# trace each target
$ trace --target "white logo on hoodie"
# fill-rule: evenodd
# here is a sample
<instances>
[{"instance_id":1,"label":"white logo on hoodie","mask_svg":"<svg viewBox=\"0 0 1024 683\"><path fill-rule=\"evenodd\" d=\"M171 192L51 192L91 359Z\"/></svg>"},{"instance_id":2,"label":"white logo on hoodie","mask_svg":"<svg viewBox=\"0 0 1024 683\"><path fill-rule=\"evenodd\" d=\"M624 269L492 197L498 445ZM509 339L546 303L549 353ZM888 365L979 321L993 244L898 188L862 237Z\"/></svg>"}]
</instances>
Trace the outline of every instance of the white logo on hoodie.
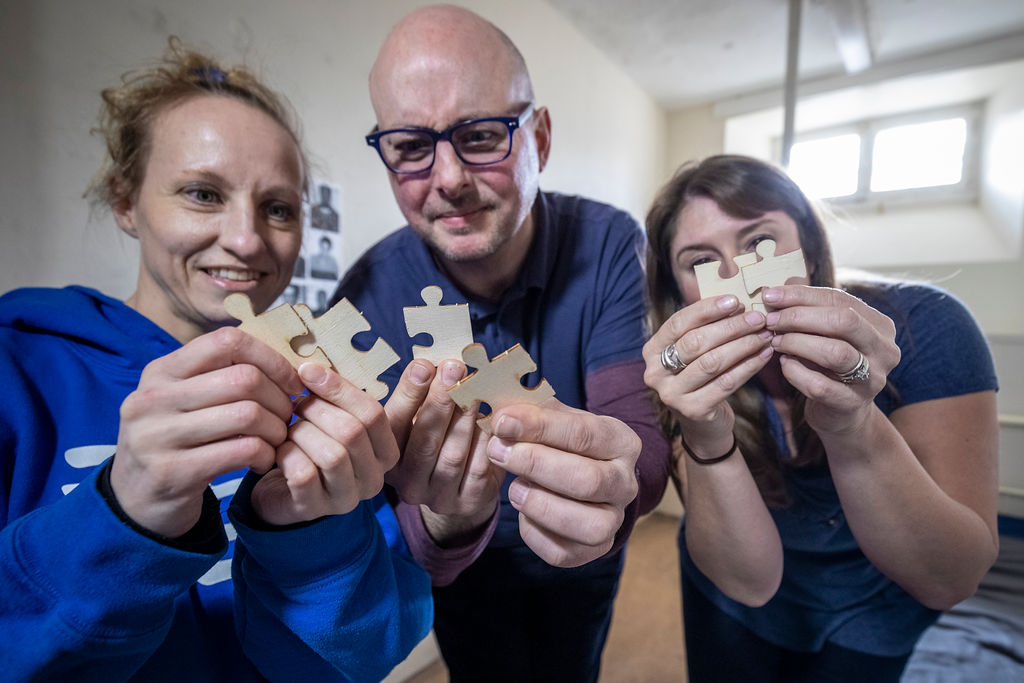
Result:
<instances>
[{"instance_id":1,"label":"white logo on hoodie","mask_svg":"<svg viewBox=\"0 0 1024 683\"><path fill-rule=\"evenodd\" d=\"M116 445L92 445L72 448L67 450L64 455L66 463L76 469L87 470L97 467L113 455L116 449ZM231 579L231 559L221 559L197 581L203 585L211 585ZM211 486L213 491L219 500L234 494L241 481L240 477ZM230 523L224 523L225 529L229 543L233 543L237 535ZM77 482L61 486L62 492L65 496L78 486Z\"/></svg>"}]
</instances>

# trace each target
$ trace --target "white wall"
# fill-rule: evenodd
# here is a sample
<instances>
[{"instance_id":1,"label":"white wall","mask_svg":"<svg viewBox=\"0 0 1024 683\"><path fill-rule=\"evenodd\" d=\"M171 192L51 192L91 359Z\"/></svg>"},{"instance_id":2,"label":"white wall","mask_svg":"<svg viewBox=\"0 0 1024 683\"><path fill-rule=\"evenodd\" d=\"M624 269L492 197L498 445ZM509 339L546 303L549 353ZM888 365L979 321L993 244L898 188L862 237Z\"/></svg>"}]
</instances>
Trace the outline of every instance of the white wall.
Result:
<instances>
[{"instance_id":1,"label":"white wall","mask_svg":"<svg viewBox=\"0 0 1024 683\"><path fill-rule=\"evenodd\" d=\"M1017 75L987 101L985 123L986 137L982 152L982 182L980 203L986 214L991 216L997 232L1014 252L1020 252L1024 230L1024 141L1024 62Z\"/></svg>"},{"instance_id":2,"label":"white wall","mask_svg":"<svg viewBox=\"0 0 1024 683\"><path fill-rule=\"evenodd\" d=\"M1001 387L999 398L1000 413L1003 417L1000 435L1000 511L1005 514L1024 518L1024 416L1024 382L1024 336L994 335L989 339Z\"/></svg>"},{"instance_id":3,"label":"white wall","mask_svg":"<svg viewBox=\"0 0 1024 683\"><path fill-rule=\"evenodd\" d=\"M100 89L116 82L122 72L150 62L162 52L171 33L230 62L245 61L290 98L300 116L319 176L341 184L343 257L347 265L375 241L401 224L380 161L362 139L374 122L366 90L367 73L386 31L411 7L428 3L411 1L297 0L286 4L237 0L7 0L0 4L0 140L4 163L0 194L0 292L25 285L89 284L118 297L132 293L137 269L135 243L120 234L107 214L90 217L82 194L101 158L101 142L88 134L98 111ZM665 116L649 97L542 0L522 0L515 3L481 0L462 3L498 24L519 45L532 71L538 104L550 107L554 131L552 158L541 180L544 189L581 193L608 201L642 217L664 165Z\"/></svg>"},{"instance_id":4,"label":"white wall","mask_svg":"<svg viewBox=\"0 0 1024 683\"><path fill-rule=\"evenodd\" d=\"M672 176L681 164L690 160L697 160L724 151L725 131L722 120L715 116L713 105L709 104L689 108L672 112L668 118L668 146L664 177L665 181Z\"/></svg>"}]
</instances>

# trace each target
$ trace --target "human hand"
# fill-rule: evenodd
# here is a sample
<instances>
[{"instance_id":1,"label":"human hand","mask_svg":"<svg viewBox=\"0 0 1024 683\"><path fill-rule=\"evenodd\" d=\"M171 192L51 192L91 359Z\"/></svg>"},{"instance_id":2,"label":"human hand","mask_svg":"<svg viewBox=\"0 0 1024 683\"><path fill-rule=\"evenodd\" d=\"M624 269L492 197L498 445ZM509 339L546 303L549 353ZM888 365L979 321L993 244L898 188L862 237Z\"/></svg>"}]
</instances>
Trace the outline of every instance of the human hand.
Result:
<instances>
[{"instance_id":1,"label":"human hand","mask_svg":"<svg viewBox=\"0 0 1024 683\"><path fill-rule=\"evenodd\" d=\"M642 348L646 365L644 382L657 392L662 402L676 413L691 447L711 452L721 452L731 443L734 415L726 400L766 365L772 356L771 333L765 329L765 316L757 311L737 315L743 309L734 295L725 295L700 300L681 309L671 316ZM673 343L679 359L685 364L682 370L673 372L663 365L662 354Z\"/></svg>"},{"instance_id":2,"label":"human hand","mask_svg":"<svg viewBox=\"0 0 1024 683\"><path fill-rule=\"evenodd\" d=\"M640 439L624 422L608 416L600 416L566 406L552 398L540 405L518 404L499 409L492 417L492 435L487 444L487 452L491 460L516 476L509 488L510 503L519 511L520 533L525 543L539 556L552 566L565 567L579 566L608 553L623 522L625 508L638 493L635 466L641 447Z\"/></svg>"},{"instance_id":3,"label":"human hand","mask_svg":"<svg viewBox=\"0 0 1024 683\"><path fill-rule=\"evenodd\" d=\"M122 402L117 448L111 471L111 485L119 506L133 521L151 531L174 539L193 527L201 515L203 494L210 481L222 474L246 467L263 472L274 465L275 449L286 439L292 408L291 395L302 392L302 383L287 360L255 338L235 328L224 328L199 337L164 357L155 360L145 367L137 389Z\"/></svg>"},{"instance_id":4,"label":"human hand","mask_svg":"<svg viewBox=\"0 0 1024 683\"><path fill-rule=\"evenodd\" d=\"M398 385L385 406L402 453L398 465L387 474L387 482L395 488L403 502L423 506L424 523L434 540L442 544L454 542L455 538L481 526L491 517L497 505L499 488L505 474L486 457L486 435L476 426L477 409L462 411L446 391L465 375L465 364L454 360L443 361L437 370L426 360L414 360L406 369Z\"/></svg>"},{"instance_id":5,"label":"human hand","mask_svg":"<svg viewBox=\"0 0 1024 683\"><path fill-rule=\"evenodd\" d=\"M854 296L842 290L801 285L768 288L762 292L762 300L776 310L767 314L766 325L774 334L772 345L780 357L782 371L788 382L807 398L805 416L809 425L818 433L852 433L861 426L872 408L874 398L885 385L888 375L900 360L900 350L895 341L895 325L891 319ZM862 358L869 372L867 378L843 380L843 375L860 366Z\"/></svg>"},{"instance_id":6,"label":"human hand","mask_svg":"<svg viewBox=\"0 0 1024 683\"><path fill-rule=\"evenodd\" d=\"M341 377L336 371L306 362L299 368L299 375L311 394L296 400L295 419L289 430L288 439L277 449L276 460L278 468L267 473L253 488L252 503L255 510L267 523L282 525L311 520L328 515L349 513L360 501L369 499L379 493L384 483L384 474L398 459L399 451L383 408L376 399Z\"/></svg>"}]
</instances>

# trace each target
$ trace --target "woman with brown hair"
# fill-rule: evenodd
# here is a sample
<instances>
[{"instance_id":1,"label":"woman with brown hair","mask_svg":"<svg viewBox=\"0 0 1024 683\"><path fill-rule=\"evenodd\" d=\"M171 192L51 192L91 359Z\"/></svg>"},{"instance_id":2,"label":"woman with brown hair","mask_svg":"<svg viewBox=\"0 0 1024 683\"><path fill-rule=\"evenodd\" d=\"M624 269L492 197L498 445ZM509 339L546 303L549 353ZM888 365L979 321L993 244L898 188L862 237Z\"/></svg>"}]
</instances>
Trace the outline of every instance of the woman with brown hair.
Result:
<instances>
[{"instance_id":1,"label":"woman with brown hair","mask_svg":"<svg viewBox=\"0 0 1024 683\"><path fill-rule=\"evenodd\" d=\"M657 391L664 428L674 441L676 481L687 513L679 536L688 663L691 681L897 681L919 634L945 609L971 594L996 557L997 435L994 370L984 339L967 310L952 295L929 285L880 281L837 282L824 227L806 197L782 171L749 157L722 155L683 166L660 192L648 216L648 282L654 334L644 349L647 384ZM700 298L694 266L719 261L721 279L737 275L734 259L767 238L776 242L776 256L802 249L808 275L761 291L768 312L746 311L734 295Z\"/></svg>"}]
</instances>

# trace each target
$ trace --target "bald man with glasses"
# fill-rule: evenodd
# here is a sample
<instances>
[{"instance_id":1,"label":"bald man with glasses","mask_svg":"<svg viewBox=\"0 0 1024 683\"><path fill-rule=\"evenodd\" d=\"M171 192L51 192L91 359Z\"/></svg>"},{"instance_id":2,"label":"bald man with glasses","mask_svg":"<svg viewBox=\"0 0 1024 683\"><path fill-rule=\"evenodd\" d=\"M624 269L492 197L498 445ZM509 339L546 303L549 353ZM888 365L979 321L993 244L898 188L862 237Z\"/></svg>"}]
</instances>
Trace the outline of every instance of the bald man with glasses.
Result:
<instances>
[{"instance_id":1,"label":"bald man with glasses","mask_svg":"<svg viewBox=\"0 0 1024 683\"><path fill-rule=\"evenodd\" d=\"M623 547L637 517L655 508L666 486L670 458L643 381L644 301L642 268L643 233L636 221L621 210L583 198L539 191L539 177L550 155L551 129L549 110L536 105L528 72L520 52L498 28L465 9L443 5L417 9L398 23L386 39L370 74L370 94L378 125L365 139L378 153L407 225L372 247L344 277L334 298L348 297L403 359L381 378L394 388L402 372L413 381L387 399L388 415L417 413L413 423L392 425L404 449L399 465L388 475L403 531L415 557L433 575L435 603L435 631L452 681L596 681L623 559ZM547 378L557 395L541 406L515 404L493 412L491 435L477 428L475 411L462 412L445 391L467 373L461 358L434 364L413 357L402 308L423 305L422 288L440 285L443 304L468 303L475 342L483 343L490 359L519 343L539 366L526 385Z\"/></svg>"}]
</instances>

